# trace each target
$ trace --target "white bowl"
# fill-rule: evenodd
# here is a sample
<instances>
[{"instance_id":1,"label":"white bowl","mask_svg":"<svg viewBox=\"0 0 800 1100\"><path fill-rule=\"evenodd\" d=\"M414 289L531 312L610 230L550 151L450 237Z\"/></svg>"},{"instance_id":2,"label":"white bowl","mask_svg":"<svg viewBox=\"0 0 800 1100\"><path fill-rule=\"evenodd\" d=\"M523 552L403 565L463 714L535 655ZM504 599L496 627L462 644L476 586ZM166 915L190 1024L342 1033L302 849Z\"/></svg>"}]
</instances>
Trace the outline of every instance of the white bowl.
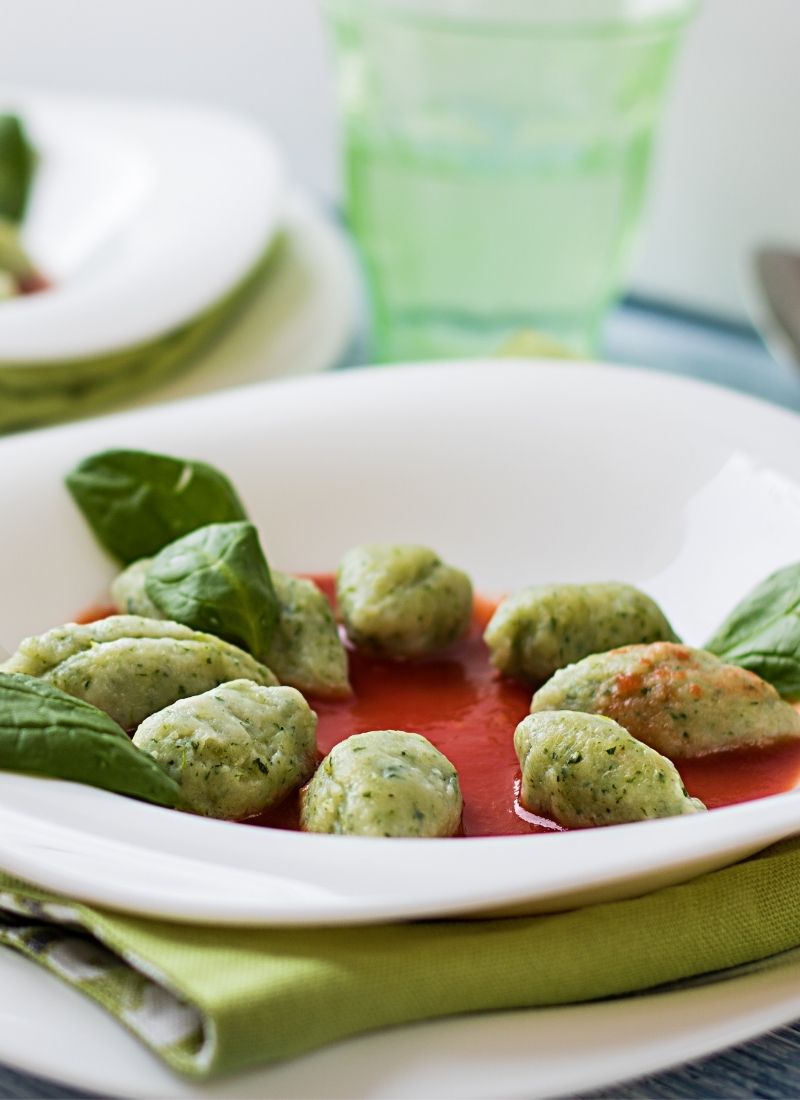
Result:
<instances>
[{"instance_id":1,"label":"white bowl","mask_svg":"<svg viewBox=\"0 0 800 1100\"><path fill-rule=\"evenodd\" d=\"M422 541L470 571L479 589L498 592L524 583L617 578L639 584L660 600L680 634L700 644L734 602L769 571L796 558L800 532L800 454L797 417L727 391L647 372L592 364L487 361L366 370L265 385L0 441L4 534L0 544L3 614L1 643L11 651L23 636L64 621L103 595L113 572L62 486L62 476L77 459L104 446L129 446L203 458L224 468L241 491L273 564L282 569L329 571L347 547L366 540ZM631 895L726 864L800 829L800 798L792 792L702 815L552 835L422 841L312 836L198 819L78 785L2 773L0 780L0 865L21 876L99 905L199 922L301 924L347 923L486 911L543 911Z\"/></svg>"},{"instance_id":2,"label":"white bowl","mask_svg":"<svg viewBox=\"0 0 800 1100\"><path fill-rule=\"evenodd\" d=\"M244 279L267 249L283 218L284 184L281 156L267 135L247 121L220 111L166 103L47 95L0 89L0 105L21 115L41 159L22 233L31 256L54 286L48 291L3 302L0 312L0 364L31 365L95 358L159 339L207 311Z\"/></svg>"}]
</instances>

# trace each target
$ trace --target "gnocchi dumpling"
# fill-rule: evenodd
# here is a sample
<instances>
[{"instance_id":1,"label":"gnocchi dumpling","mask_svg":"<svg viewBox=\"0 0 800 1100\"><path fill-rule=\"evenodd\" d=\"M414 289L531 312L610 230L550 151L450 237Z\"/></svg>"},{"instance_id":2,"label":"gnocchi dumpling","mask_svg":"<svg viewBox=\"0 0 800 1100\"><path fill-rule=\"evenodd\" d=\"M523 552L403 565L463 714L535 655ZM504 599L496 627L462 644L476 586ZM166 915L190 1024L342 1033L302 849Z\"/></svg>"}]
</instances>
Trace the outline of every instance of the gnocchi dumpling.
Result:
<instances>
[{"instance_id":1,"label":"gnocchi dumpling","mask_svg":"<svg viewBox=\"0 0 800 1100\"><path fill-rule=\"evenodd\" d=\"M182 699L147 718L137 729L132 742L140 749L152 756L179 785L187 808L199 814L218 818L239 819L250 817L281 801L311 775L316 758L316 716L298 690L288 687L261 686L250 680L241 679L223 684L197 696Z\"/></svg>"},{"instance_id":2,"label":"gnocchi dumpling","mask_svg":"<svg viewBox=\"0 0 800 1100\"><path fill-rule=\"evenodd\" d=\"M303 692L324 697L342 697L350 694L347 653L339 637L337 626L327 598L314 582L272 570L272 578L279 605L277 625L265 659L282 683L290 684Z\"/></svg>"},{"instance_id":3,"label":"gnocchi dumpling","mask_svg":"<svg viewBox=\"0 0 800 1100\"><path fill-rule=\"evenodd\" d=\"M673 763L651 748L637 740L613 720L604 716L567 711L530 714L516 728L514 742L521 769L521 801L524 807L568 827L595 826L696 813L706 809L702 802L689 796Z\"/></svg>"},{"instance_id":4,"label":"gnocchi dumpling","mask_svg":"<svg viewBox=\"0 0 800 1100\"><path fill-rule=\"evenodd\" d=\"M135 729L146 717L182 698L201 693L221 683L243 678L265 686L277 684L274 673L243 650L212 635L199 632L175 622L121 614L87 624L68 624L23 640L15 654L0 666L0 670L40 677L56 687L105 711L125 729Z\"/></svg>"},{"instance_id":5,"label":"gnocchi dumpling","mask_svg":"<svg viewBox=\"0 0 800 1100\"><path fill-rule=\"evenodd\" d=\"M649 596L630 585L619 583L596 583L592 584L564 584L528 587L512 594L499 604L484 633L492 664L506 675L533 683L542 683L558 669L592 654L630 644L679 640L659 607Z\"/></svg>"},{"instance_id":6,"label":"gnocchi dumpling","mask_svg":"<svg viewBox=\"0 0 800 1100\"><path fill-rule=\"evenodd\" d=\"M449 837L458 831L463 805L458 776L451 762L422 735L398 730L379 730L354 735L337 744L323 761L303 792L301 810L301 827L308 832L400 837Z\"/></svg>"},{"instance_id":7,"label":"gnocchi dumpling","mask_svg":"<svg viewBox=\"0 0 800 1100\"><path fill-rule=\"evenodd\" d=\"M434 551L422 546L375 544L356 547L343 556L337 575L337 597L339 609L349 638L358 648L371 653L401 658L421 656L439 651L457 640L468 630L473 604L472 585L465 573L442 562Z\"/></svg>"},{"instance_id":8,"label":"gnocchi dumpling","mask_svg":"<svg viewBox=\"0 0 800 1100\"><path fill-rule=\"evenodd\" d=\"M672 759L702 755L725 749L763 745L780 740L800 737L800 714L779 696L775 688L750 671L725 663L707 652L679 644L660 642L647 645L634 645L590 656L558 672L533 695L530 711L571 710L605 715L620 723L631 735Z\"/></svg>"}]
</instances>

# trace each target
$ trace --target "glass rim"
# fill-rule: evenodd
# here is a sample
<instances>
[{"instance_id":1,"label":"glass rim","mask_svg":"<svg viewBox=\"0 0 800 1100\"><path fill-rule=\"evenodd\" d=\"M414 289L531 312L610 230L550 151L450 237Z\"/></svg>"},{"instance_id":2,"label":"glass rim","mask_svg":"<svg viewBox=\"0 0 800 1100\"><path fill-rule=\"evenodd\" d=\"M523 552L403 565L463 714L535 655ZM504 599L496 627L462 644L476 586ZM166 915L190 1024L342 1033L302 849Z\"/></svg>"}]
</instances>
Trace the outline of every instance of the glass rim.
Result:
<instances>
[{"instance_id":1,"label":"glass rim","mask_svg":"<svg viewBox=\"0 0 800 1100\"><path fill-rule=\"evenodd\" d=\"M607 25L641 26L686 23L698 6L701 0L322 0L322 6L330 15L345 17L386 17L423 24L446 24L471 26L520 27L582 30L594 26Z\"/></svg>"}]
</instances>

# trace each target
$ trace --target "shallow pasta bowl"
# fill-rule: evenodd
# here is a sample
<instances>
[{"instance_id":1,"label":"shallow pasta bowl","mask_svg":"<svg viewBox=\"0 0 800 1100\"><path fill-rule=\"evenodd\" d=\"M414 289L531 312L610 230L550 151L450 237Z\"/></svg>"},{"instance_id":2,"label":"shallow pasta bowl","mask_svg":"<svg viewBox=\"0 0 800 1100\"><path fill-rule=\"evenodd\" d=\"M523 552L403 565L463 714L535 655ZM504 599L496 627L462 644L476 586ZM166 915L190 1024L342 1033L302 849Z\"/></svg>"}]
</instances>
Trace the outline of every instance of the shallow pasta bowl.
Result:
<instances>
[{"instance_id":1,"label":"shallow pasta bowl","mask_svg":"<svg viewBox=\"0 0 800 1100\"><path fill-rule=\"evenodd\" d=\"M700 644L737 599L767 572L796 558L800 532L800 456L796 416L720 389L639 370L591 364L487 361L367 370L271 384L0 441L4 535L0 542L1 644L10 651L22 637L66 620L105 595L114 567L97 548L62 485L63 474L79 457L106 446L130 446L204 458L229 473L259 528L270 560L280 569L321 572L332 569L345 549L364 540L423 542L471 572L478 589L491 594L536 581L622 579L653 593L687 642ZM83 786L0 773L0 866L12 873L90 902L118 909L198 922L298 924L350 923L453 914L551 911L597 900L627 897L719 867L800 830L800 798L792 792L693 817L550 835L442 840L390 840L312 836L199 819Z\"/></svg>"}]
</instances>

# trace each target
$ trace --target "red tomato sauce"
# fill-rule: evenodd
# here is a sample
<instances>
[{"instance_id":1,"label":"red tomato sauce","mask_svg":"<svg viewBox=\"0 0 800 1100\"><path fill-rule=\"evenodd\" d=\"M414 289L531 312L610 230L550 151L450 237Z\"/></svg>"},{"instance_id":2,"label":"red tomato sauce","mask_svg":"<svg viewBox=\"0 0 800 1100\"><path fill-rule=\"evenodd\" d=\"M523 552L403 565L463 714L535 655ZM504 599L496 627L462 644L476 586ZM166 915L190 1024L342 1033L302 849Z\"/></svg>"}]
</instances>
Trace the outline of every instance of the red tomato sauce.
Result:
<instances>
[{"instance_id":1,"label":"red tomato sauce","mask_svg":"<svg viewBox=\"0 0 800 1100\"><path fill-rule=\"evenodd\" d=\"M469 636L436 657L404 662L369 657L349 648L350 675L355 696L345 701L310 700L318 716L317 744L322 755L350 734L388 728L420 733L429 739L457 768L464 800L463 833L467 836L523 834L551 831L560 827L525 810L515 801L519 785L519 766L512 742L516 726L528 712L532 690L494 672L481 634L496 605L478 596ZM800 742L790 742L756 750L732 750L677 764L689 792L714 808L786 791L800 783ZM298 800L294 796L281 806L247 823L286 828L298 828ZM312 577L333 602L334 581L330 575Z\"/></svg>"},{"instance_id":2,"label":"red tomato sauce","mask_svg":"<svg viewBox=\"0 0 800 1100\"><path fill-rule=\"evenodd\" d=\"M88 624L118 614L116 605L98 603L91 605L76 615L74 622L78 624Z\"/></svg>"},{"instance_id":3,"label":"red tomato sauce","mask_svg":"<svg viewBox=\"0 0 800 1100\"><path fill-rule=\"evenodd\" d=\"M800 743L792 740L758 749L744 749L725 751L691 760L675 762L689 792L703 801L709 809L730 805L787 791L800 784Z\"/></svg>"},{"instance_id":4,"label":"red tomato sauce","mask_svg":"<svg viewBox=\"0 0 800 1100\"><path fill-rule=\"evenodd\" d=\"M405 662L367 656L350 647L348 651L353 697L341 701L309 699L318 716L317 742L321 757L346 736L371 730L396 729L419 733L428 738L457 768L464 800L463 831L464 836L525 834L556 830L560 827L519 807L516 800L519 783L519 766L513 745L513 731L529 710L531 690L494 672L481 636L496 604L477 596L471 629L466 637L437 656ZM689 793L699 798L711 809L786 791L800 783L800 742L788 742L761 749L732 750L676 763ZM296 794L277 807L249 820L245 824L298 829L299 805ZM87 610L77 621L86 622L115 613L113 608L98 606ZM330 574L312 577L333 602L334 579Z\"/></svg>"}]
</instances>

